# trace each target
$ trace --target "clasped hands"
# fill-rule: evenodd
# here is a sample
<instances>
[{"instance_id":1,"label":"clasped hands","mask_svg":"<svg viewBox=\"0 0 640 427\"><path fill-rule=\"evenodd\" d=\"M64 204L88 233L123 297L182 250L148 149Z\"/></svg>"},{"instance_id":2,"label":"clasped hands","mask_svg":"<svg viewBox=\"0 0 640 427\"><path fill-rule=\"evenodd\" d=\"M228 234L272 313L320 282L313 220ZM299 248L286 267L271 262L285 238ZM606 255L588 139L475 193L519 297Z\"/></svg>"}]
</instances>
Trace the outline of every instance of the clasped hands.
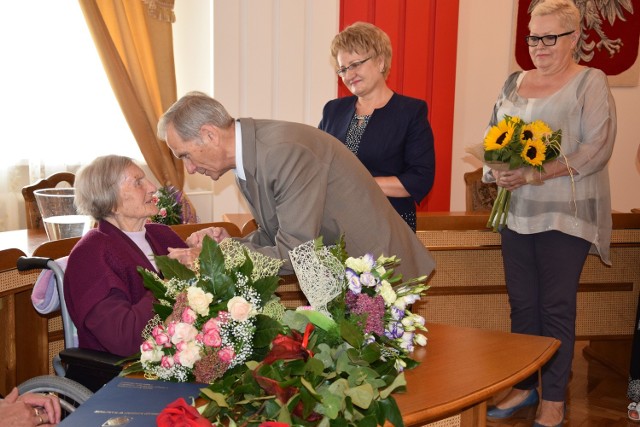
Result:
<instances>
[{"instance_id":1,"label":"clasped hands","mask_svg":"<svg viewBox=\"0 0 640 427\"><path fill-rule=\"evenodd\" d=\"M32 393L26 393L20 396L17 388L15 388L2 400L0 400L0 427L8 426L15 427L30 426L53 426L59 423L61 418L61 410L59 401L57 396L48 394Z\"/></svg>"},{"instance_id":2,"label":"clasped hands","mask_svg":"<svg viewBox=\"0 0 640 427\"><path fill-rule=\"evenodd\" d=\"M496 184L500 187L502 187L509 191L512 191L526 184L539 185L544 183L541 179L543 175L535 176L540 173L532 168L519 168L517 169L501 171L492 168L492 174L496 180Z\"/></svg>"},{"instance_id":3,"label":"clasped hands","mask_svg":"<svg viewBox=\"0 0 640 427\"><path fill-rule=\"evenodd\" d=\"M198 257L202 248L202 243L205 236L210 236L215 242L219 243L226 238L230 237L226 229L219 227L210 227L192 233L186 240L188 248L168 248L169 253L167 257L178 260L182 264L190 267Z\"/></svg>"}]
</instances>

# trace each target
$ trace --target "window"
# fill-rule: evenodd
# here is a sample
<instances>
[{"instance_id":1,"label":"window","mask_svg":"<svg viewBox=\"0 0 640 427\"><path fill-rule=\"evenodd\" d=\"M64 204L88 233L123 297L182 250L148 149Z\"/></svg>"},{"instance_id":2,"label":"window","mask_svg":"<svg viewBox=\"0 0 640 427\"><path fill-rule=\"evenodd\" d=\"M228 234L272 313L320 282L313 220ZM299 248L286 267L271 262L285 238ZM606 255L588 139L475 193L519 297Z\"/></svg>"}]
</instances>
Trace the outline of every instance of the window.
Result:
<instances>
[{"instance_id":1,"label":"window","mask_svg":"<svg viewBox=\"0 0 640 427\"><path fill-rule=\"evenodd\" d=\"M3 146L9 148L1 158L0 165L8 166L37 161L46 164L83 164L100 155L112 153L126 155L142 161L142 156L111 89L78 2L69 0L60 1L36 0L7 2L3 6L3 23L0 27L2 42L2 68L0 81L3 109Z\"/></svg>"}]
</instances>

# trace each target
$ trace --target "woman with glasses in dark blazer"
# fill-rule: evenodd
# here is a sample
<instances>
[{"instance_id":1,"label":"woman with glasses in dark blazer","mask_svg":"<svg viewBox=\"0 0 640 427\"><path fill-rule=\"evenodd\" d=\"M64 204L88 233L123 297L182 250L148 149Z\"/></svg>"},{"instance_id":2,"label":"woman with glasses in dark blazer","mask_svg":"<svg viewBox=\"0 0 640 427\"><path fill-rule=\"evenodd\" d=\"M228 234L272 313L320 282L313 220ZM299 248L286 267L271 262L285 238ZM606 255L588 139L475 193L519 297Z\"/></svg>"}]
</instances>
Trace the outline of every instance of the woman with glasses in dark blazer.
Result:
<instances>
[{"instance_id":1,"label":"woman with glasses in dark blazer","mask_svg":"<svg viewBox=\"0 0 640 427\"><path fill-rule=\"evenodd\" d=\"M346 28L335 37L330 50L338 68L337 73L353 96L332 100L325 105L319 128L329 133L344 143L360 160L373 176L398 213L415 232L416 226L416 204L422 201L433 186L435 171L435 158L433 133L427 117L427 105L425 101L396 94L388 87L386 81L390 71L392 49L389 37L379 28L369 23L357 22Z\"/></svg>"}]
</instances>

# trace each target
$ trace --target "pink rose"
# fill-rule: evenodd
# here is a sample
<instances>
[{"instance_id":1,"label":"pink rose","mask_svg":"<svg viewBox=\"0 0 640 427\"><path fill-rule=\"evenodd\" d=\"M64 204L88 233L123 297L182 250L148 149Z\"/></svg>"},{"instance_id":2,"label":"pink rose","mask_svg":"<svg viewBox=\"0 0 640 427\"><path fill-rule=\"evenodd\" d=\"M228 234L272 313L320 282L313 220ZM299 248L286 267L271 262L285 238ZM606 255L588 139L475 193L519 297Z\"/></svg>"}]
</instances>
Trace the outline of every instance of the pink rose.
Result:
<instances>
[{"instance_id":1,"label":"pink rose","mask_svg":"<svg viewBox=\"0 0 640 427\"><path fill-rule=\"evenodd\" d=\"M153 342L148 339L143 342L141 346L141 351L150 351L154 350L155 347Z\"/></svg>"},{"instance_id":2,"label":"pink rose","mask_svg":"<svg viewBox=\"0 0 640 427\"><path fill-rule=\"evenodd\" d=\"M196 318L197 317L195 312L191 309L190 308L186 308L182 313L181 319L183 323L192 324L195 322Z\"/></svg>"},{"instance_id":3,"label":"pink rose","mask_svg":"<svg viewBox=\"0 0 640 427\"><path fill-rule=\"evenodd\" d=\"M234 359L235 355L235 353L232 347L225 347L218 352L218 355L221 361L229 364Z\"/></svg>"},{"instance_id":4,"label":"pink rose","mask_svg":"<svg viewBox=\"0 0 640 427\"><path fill-rule=\"evenodd\" d=\"M206 332L203 340L204 344L210 347L218 347L221 345L222 341L219 332L216 330L211 330L207 332Z\"/></svg>"},{"instance_id":5,"label":"pink rose","mask_svg":"<svg viewBox=\"0 0 640 427\"><path fill-rule=\"evenodd\" d=\"M154 203L156 205L158 204L159 200L158 196L154 195L151 200L153 204Z\"/></svg>"},{"instance_id":6,"label":"pink rose","mask_svg":"<svg viewBox=\"0 0 640 427\"><path fill-rule=\"evenodd\" d=\"M163 356L161 360L161 366L164 368L170 368L174 365L174 361L173 357L169 356Z\"/></svg>"},{"instance_id":7,"label":"pink rose","mask_svg":"<svg viewBox=\"0 0 640 427\"><path fill-rule=\"evenodd\" d=\"M220 327L220 322L218 318L211 318L203 325L202 329L205 334L210 331L212 330L217 331L219 331Z\"/></svg>"},{"instance_id":8,"label":"pink rose","mask_svg":"<svg viewBox=\"0 0 640 427\"><path fill-rule=\"evenodd\" d=\"M159 215L164 218L165 217L167 216L167 212L166 208L161 208L159 211Z\"/></svg>"},{"instance_id":9,"label":"pink rose","mask_svg":"<svg viewBox=\"0 0 640 427\"><path fill-rule=\"evenodd\" d=\"M255 309L251 303L247 302L244 298L236 296L232 298L228 301L227 306L229 312L232 319L238 321L245 321L252 317L257 313Z\"/></svg>"}]
</instances>

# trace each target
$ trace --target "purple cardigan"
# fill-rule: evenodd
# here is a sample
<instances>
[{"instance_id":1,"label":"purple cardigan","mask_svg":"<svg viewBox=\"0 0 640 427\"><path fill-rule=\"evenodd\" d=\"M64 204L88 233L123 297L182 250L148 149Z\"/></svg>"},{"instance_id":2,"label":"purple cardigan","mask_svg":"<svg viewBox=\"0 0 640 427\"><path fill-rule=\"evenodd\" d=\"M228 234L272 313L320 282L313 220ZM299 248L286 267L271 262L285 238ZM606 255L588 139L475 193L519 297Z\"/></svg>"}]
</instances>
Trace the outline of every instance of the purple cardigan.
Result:
<instances>
[{"instance_id":1,"label":"purple cardigan","mask_svg":"<svg viewBox=\"0 0 640 427\"><path fill-rule=\"evenodd\" d=\"M64 294L69 313L78 330L79 347L104 351L121 356L129 356L138 352L142 341L141 332L152 316L154 299L150 291L144 287L142 278L137 270L138 266L155 272L154 267L137 245L118 228L106 221L100 221L97 228L89 231L75 246L70 254L64 280ZM146 238L156 255L166 255L169 247L188 247L170 227L159 224L146 224Z\"/></svg>"}]
</instances>

